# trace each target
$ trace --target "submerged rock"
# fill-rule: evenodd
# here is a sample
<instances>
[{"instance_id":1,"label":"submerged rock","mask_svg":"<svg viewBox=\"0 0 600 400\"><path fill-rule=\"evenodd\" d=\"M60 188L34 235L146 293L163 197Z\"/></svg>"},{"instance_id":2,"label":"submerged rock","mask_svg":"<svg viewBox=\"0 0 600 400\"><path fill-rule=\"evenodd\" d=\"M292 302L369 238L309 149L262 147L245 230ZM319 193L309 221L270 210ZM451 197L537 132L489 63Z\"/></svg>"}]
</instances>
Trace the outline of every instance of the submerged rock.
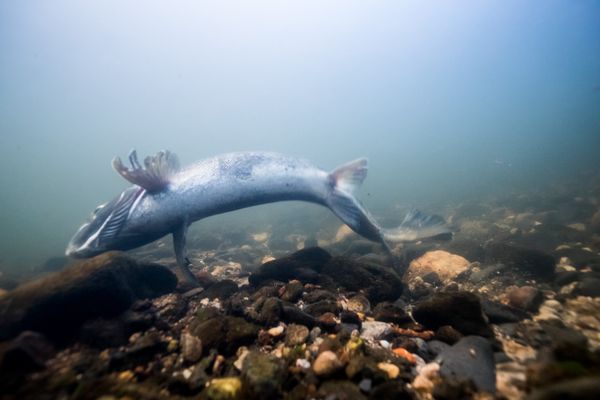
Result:
<instances>
[{"instance_id":1,"label":"submerged rock","mask_svg":"<svg viewBox=\"0 0 600 400\"><path fill-rule=\"evenodd\" d=\"M29 331L25 331L16 338L10 342L0 343L0 389L11 389L22 383L25 378L25 374L38 370L44 369L46 361L54 354L54 349L44 336L38 333Z\"/></svg>"},{"instance_id":2,"label":"submerged rock","mask_svg":"<svg viewBox=\"0 0 600 400\"><path fill-rule=\"evenodd\" d=\"M417 277L423 278L429 274L435 273L443 283L453 279L466 270L470 264L468 260L461 256L457 255L441 250L437 250L428 252L411 262L406 272L404 280L408 282Z\"/></svg>"},{"instance_id":3,"label":"submerged rock","mask_svg":"<svg viewBox=\"0 0 600 400\"><path fill-rule=\"evenodd\" d=\"M34 330L45 334L51 340L62 343L73 337L79 327L84 321L100 317L114 317L129 307L136 298L156 297L174 290L177 283L175 275L165 267L157 264L141 264L119 252L109 252L74 265L61 271L24 284L0 299L0 340L13 337L23 330Z\"/></svg>"},{"instance_id":4,"label":"submerged rock","mask_svg":"<svg viewBox=\"0 0 600 400\"><path fill-rule=\"evenodd\" d=\"M191 328L191 333L200 339L205 349L216 349L220 352L227 354L234 354L238 347L251 344L257 337L259 331L259 327L239 317L223 316L218 316L213 318L209 318L201 322L192 323Z\"/></svg>"},{"instance_id":5,"label":"submerged rock","mask_svg":"<svg viewBox=\"0 0 600 400\"><path fill-rule=\"evenodd\" d=\"M287 256L264 263L249 277L250 284L257 286L268 280L276 280L286 282L295 279L305 282L316 282L318 277L318 271L331 259L331 255L326 251L318 247L304 249Z\"/></svg>"},{"instance_id":6,"label":"submerged rock","mask_svg":"<svg viewBox=\"0 0 600 400\"><path fill-rule=\"evenodd\" d=\"M477 295L467 292L440 292L435 294L430 298L418 304L413 311L414 318L420 323L431 329L436 329L445 325L450 325L462 333L490 337L494 336L492 330L485 318L482 309L480 301Z\"/></svg>"},{"instance_id":7,"label":"submerged rock","mask_svg":"<svg viewBox=\"0 0 600 400\"><path fill-rule=\"evenodd\" d=\"M441 366L439 372L442 377L449 378L453 378L459 381L464 380L471 380L479 390L491 393L495 393L496 387L496 376L494 358L492 348L490 344L486 339L476 336L467 336L459 341L454 345L442 351L439 355L436 360Z\"/></svg>"},{"instance_id":8,"label":"submerged rock","mask_svg":"<svg viewBox=\"0 0 600 400\"><path fill-rule=\"evenodd\" d=\"M272 356L255 351L250 351L244 359L242 370L242 379L246 390L250 398L259 399L272 399L279 398L285 370L282 360Z\"/></svg>"},{"instance_id":9,"label":"submerged rock","mask_svg":"<svg viewBox=\"0 0 600 400\"><path fill-rule=\"evenodd\" d=\"M512 245L504 243L490 243L485 248L485 260L487 264L493 264L500 263L506 265L511 269L515 269L525 274L530 277L537 279L551 279L554 274L555 262L553 257L539 250Z\"/></svg>"}]
</instances>

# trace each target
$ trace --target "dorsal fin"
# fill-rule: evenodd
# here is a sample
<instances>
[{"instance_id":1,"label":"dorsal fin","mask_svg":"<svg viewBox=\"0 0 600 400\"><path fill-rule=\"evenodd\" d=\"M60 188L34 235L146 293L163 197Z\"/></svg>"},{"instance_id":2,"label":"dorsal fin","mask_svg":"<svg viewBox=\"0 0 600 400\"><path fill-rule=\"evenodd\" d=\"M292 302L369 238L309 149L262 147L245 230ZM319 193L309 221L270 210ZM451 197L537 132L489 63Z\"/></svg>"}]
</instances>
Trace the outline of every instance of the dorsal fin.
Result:
<instances>
[{"instance_id":1,"label":"dorsal fin","mask_svg":"<svg viewBox=\"0 0 600 400\"><path fill-rule=\"evenodd\" d=\"M179 162L176 155L167 150L158 152L155 156L149 156L145 158L143 167L139 164L135 149L130 152L129 157L131 168L126 167L119 157L115 157L112 162L113 168L124 178L130 182L139 186L151 193L159 192L165 189L170 182L171 176L180 170Z\"/></svg>"}]
</instances>

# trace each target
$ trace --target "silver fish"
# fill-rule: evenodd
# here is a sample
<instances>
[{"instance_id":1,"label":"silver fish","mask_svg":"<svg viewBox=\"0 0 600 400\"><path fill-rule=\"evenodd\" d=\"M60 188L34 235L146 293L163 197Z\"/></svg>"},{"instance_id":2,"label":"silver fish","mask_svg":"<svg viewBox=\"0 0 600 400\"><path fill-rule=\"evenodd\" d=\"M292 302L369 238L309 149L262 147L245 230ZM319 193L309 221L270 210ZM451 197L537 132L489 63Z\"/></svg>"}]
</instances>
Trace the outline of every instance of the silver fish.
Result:
<instances>
[{"instance_id":1,"label":"silver fish","mask_svg":"<svg viewBox=\"0 0 600 400\"><path fill-rule=\"evenodd\" d=\"M361 158L327 172L316 167L308 161L274 153L258 152L244 152L225 154L204 160L185 168L180 168L177 157L169 151L162 151L151 157L146 157L142 167L134 149L129 155L130 167L126 167L118 157L113 160L113 167L121 176L133 184L111 201L98 207L70 240L66 250L68 256L89 257L111 250L129 250L146 244L172 233L177 264L190 283L196 280L188 269L189 261L186 255L186 234L190 224L207 217L260 204L290 200L306 201L327 207L356 233L370 240L381 243L386 251L391 254L387 241L411 241L450 233L442 218L435 216L426 216L417 211L408 214L400 226L394 229L381 228L353 195L353 191L363 182L367 174L367 159Z\"/></svg>"}]
</instances>

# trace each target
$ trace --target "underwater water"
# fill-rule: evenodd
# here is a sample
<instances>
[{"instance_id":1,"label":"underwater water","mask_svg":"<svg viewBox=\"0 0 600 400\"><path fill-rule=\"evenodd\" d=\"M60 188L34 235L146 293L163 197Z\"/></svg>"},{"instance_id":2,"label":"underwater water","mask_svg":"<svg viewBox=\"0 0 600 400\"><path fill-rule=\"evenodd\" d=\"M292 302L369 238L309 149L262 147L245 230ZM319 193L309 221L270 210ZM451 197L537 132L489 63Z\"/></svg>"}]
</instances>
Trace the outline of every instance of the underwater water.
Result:
<instances>
[{"instance_id":1,"label":"underwater water","mask_svg":"<svg viewBox=\"0 0 600 400\"><path fill-rule=\"evenodd\" d=\"M135 148L141 158L168 148L184 166L225 152L270 151L306 159L327 172L358 157L369 158L368 176L355 195L382 227L395 227L412 208L443 217L454 234L452 240L389 244L400 266L395 272L386 271L385 250L348 231L330 209L298 201L269 204L213 216L191 225L187 246L194 275L213 297L197 293L184 298L181 286L145 284L124 294L138 300L98 311L93 318L110 318L126 309L146 317L94 326L80 309L58 319L66 324L64 331L47 330L42 317L31 325L10 322L18 312L4 316L0 340L11 340L25 328L46 336L22 339L35 349L34 370L42 370L42 387L65 366L94 366L95 375L84 381L96 399L110 379L151 385L129 395L146 399L155 387L164 396L219 396L221 385L232 385L234 396L279 398L296 386L298 397L324 398L334 391L355 398L392 398L412 385L410 396L435 396L425 379L447 388L415 365L431 365L439 349L448 360L460 359L460 337L472 335L486 337L481 354L495 354L496 360L481 359L486 376L467 375L475 384L459 393L492 392L511 399L534 395L551 384L550 370L559 382L578 377L578 394L591 390L588 379L599 377L600 204L600 3L592 1L395 2L325 1L282 2L124 1L83 2L60 0L52 2L2 1L0 10L0 297L17 296L12 306L24 311L33 292L11 292L18 285L42 277L54 293L71 278L51 275L76 261L64 256L68 241L96 207L119 195L130 184L112 169L110 160ZM89 267L159 263L174 272L176 263L169 235L127 254L134 261L94 260ZM372 350L360 355L386 376L351 368L355 353L346 350L351 344L419 356L394 361ZM34 398L27 371L11 377L7 393ZM466 315L468 322L442 319L437 313L482 306L485 317ZM126 344L133 346L97 370L93 360L101 350ZM284 304L275 318L260 308L274 297ZM219 341L214 338L238 325L248 335ZM50 394L76 397L70 385L47 386ZM263 262L282 258L283 275L274 274ZM267 364L272 374L264 382L251 367ZM327 252L296 256L292 252L315 246ZM195 315L198 309L216 307L223 315ZM250 350L248 366L233 366L244 352ZM330 377L349 380L347 386L328 386ZM288 363L283 366L260 358L267 353ZM136 345L150 347L151 358L138 355ZM478 294L472 297L443 298L454 292ZM208 331L207 321L222 327L220 333ZM289 355L300 344L307 353ZM68 349L65 358L56 357L54 351ZM354 263L376 263L375 270ZM171 377L157 378L160 367ZM73 342L90 347L74 351ZM324 332L338 335L332 344ZM349 339L354 326L362 333ZM0 372L10 369L1 358Z\"/></svg>"}]
</instances>

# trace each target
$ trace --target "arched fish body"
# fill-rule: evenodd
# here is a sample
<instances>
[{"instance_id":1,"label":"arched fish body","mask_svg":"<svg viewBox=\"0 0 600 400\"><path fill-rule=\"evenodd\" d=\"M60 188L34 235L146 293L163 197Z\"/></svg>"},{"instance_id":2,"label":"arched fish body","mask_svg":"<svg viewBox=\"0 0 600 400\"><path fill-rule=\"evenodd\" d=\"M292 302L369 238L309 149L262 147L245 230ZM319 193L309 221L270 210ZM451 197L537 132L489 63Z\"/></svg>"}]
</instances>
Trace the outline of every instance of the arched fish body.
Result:
<instances>
[{"instance_id":1,"label":"arched fish body","mask_svg":"<svg viewBox=\"0 0 600 400\"><path fill-rule=\"evenodd\" d=\"M380 228L353 195L353 190L364 181L367 173L367 159L358 159L327 173L305 160L285 156L277 153L251 152L230 153L207 159L181 169L176 156L166 151L145 159L142 167L134 150L129 157L131 168L125 167L119 158L112 161L117 172L133 184L110 202L98 207L87 222L75 234L68 245L66 255L78 257L90 257L109 250L128 250L151 242L168 234L173 234L175 254L179 266L190 280L194 279L187 266L185 239L188 226L195 221L214 215L256 205L289 200L307 201L327 207L354 231L367 239L379 242L389 251L386 239L394 241L407 241L440 235L450 232L440 217L427 217L417 212L409 213L400 227L391 230Z\"/></svg>"}]
</instances>

